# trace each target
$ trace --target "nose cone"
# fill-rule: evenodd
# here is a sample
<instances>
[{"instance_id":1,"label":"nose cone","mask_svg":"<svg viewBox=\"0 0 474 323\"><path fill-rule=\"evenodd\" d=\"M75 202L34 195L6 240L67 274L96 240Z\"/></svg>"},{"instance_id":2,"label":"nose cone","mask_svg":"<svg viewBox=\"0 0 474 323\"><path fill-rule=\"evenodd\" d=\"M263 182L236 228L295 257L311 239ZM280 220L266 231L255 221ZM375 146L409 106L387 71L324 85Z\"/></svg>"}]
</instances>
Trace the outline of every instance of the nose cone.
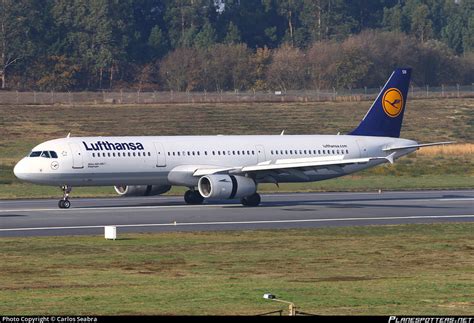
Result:
<instances>
[{"instance_id":1,"label":"nose cone","mask_svg":"<svg viewBox=\"0 0 474 323\"><path fill-rule=\"evenodd\" d=\"M18 162L15 166L13 171L16 177L22 180L26 180L27 179L28 171L27 162L24 157L23 159Z\"/></svg>"}]
</instances>

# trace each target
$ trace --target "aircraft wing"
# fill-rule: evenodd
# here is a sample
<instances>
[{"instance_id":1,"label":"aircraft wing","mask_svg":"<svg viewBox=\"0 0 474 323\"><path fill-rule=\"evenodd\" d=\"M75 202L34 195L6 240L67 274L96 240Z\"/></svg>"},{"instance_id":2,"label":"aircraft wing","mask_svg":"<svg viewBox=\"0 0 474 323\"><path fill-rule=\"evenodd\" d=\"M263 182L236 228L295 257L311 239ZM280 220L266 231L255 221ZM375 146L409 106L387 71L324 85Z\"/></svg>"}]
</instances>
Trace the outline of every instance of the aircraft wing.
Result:
<instances>
[{"instance_id":1,"label":"aircraft wing","mask_svg":"<svg viewBox=\"0 0 474 323\"><path fill-rule=\"evenodd\" d=\"M344 159L344 155L336 156L306 158L286 159L280 159L267 161L253 165L230 168L205 168L197 169L192 176L202 176L214 174L247 174L276 171L287 172L298 174L300 174L302 169L304 171L309 170L326 169L341 170L345 166L355 164L364 164L374 160L384 160L393 163L394 152L388 156L384 157L372 157L362 158Z\"/></svg>"},{"instance_id":2,"label":"aircraft wing","mask_svg":"<svg viewBox=\"0 0 474 323\"><path fill-rule=\"evenodd\" d=\"M453 141L449 141L447 142L439 142L422 144L412 145L400 146L398 146L388 147L381 150L385 151L393 151L405 149L415 148L419 149L417 148L432 146L440 145L451 144L456 143Z\"/></svg>"}]
</instances>

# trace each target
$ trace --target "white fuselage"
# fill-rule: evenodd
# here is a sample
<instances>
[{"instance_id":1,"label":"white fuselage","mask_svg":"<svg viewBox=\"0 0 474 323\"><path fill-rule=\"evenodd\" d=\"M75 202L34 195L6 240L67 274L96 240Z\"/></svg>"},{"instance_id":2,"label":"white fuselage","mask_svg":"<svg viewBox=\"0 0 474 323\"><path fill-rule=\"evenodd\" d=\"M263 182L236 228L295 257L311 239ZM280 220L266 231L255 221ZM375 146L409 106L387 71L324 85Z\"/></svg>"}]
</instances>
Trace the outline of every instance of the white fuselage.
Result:
<instances>
[{"instance_id":1,"label":"white fuselage","mask_svg":"<svg viewBox=\"0 0 474 323\"><path fill-rule=\"evenodd\" d=\"M341 135L284 135L278 136L174 136L120 137L74 137L51 140L37 146L31 151L36 152L56 152L57 158L52 158L52 153L47 156L25 157L16 166L14 171L16 176L23 180L38 184L80 186L125 185L174 185L196 187L199 178L192 175L193 171L199 168L220 168L253 165L280 159L331 158L338 156L343 159L370 157L383 157L389 154L381 149L388 146L417 144L411 140L383 137L372 137ZM272 181L285 182L317 181L345 175L383 163L381 159L364 164L356 164L341 168L330 168L318 170L303 170L304 176L290 172L281 172L272 174ZM408 154L416 149L404 149L396 152L395 158ZM256 183L268 182L268 178L256 176Z\"/></svg>"}]
</instances>

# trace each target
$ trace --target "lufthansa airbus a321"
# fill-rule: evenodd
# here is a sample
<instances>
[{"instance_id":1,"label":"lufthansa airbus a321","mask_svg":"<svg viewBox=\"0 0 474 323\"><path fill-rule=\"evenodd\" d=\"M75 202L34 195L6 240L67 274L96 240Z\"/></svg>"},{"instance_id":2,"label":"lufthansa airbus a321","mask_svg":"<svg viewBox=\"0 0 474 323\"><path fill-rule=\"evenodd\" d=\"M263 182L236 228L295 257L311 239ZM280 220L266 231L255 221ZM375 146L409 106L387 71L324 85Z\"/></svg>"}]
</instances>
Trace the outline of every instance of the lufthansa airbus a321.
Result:
<instances>
[{"instance_id":1,"label":"lufthansa airbus a321","mask_svg":"<svg viewBox=\"0 0 474 323\"><path fill-rule=\"evenodd\" d=\"M394 71L359 125L347 135L306 135L214 136L155 136L133 137L69 137L47 141L38 145L14 167L14 173L20 179L32 183L62 187L63 197L58 204L60 208L70 208L69 194L73 186L114 186L117 193L122 196L150 196L166 193L173 185L188 187L183 199L189 204L200 204L206 199L239 199L244 206L258 206L262 200L257 192L258 183L312 182L329 179L349 174L395 160L424 146L444 144L449 142L419 144L415 141L399 138L408 92L411 69L401 68Z\"/></svg>"}]
</instances>

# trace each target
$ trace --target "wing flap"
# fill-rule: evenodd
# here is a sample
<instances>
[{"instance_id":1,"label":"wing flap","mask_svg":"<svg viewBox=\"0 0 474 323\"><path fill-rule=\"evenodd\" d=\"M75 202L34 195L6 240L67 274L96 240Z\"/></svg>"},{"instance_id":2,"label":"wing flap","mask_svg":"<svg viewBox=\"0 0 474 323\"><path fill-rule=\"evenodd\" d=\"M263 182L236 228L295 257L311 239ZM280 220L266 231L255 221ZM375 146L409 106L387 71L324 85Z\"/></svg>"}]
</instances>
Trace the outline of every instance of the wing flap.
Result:
<instances>
[{"instance_id":1,"label":"wing flap","mask_svg":"<svg viewBox=\"0 0 474 323\"><path fill-rule=\"evenodd\" d=\"M280 173L285 172L306 179L305 171L325 168L339 172L343 172L342 168L345 166L355 164L364 164L374 160L383 160L387 162L393 163L393 159L395 152L385 157L374 157L360 158L344 159L344 156L333 156L309 158L270 160L254 165L239 167L221 167L209 167L199 168L194 171L193 176L196 177L220 173L229 174L238 174L260 172L262 171Z\"/></svg>"},{"instance_id":2,"label":"wing flap","mask_svg":"<svg viewBox=\"0 0 474 323\"><path fill-rule=\"evenodd\" d=\"M283 163L280 162L260 164L249 166L245 166L241 168L241 172L252 172L261 171L278 170L282 170L296 168L325 168L337 166L343 166L353 164L360 164L367 163L372 160L381 158L386 159L386 157L377 157L373 158L365 158L345 159L309 161L298 161L298 159L294 159L292 163L287 160Z\"/></svg>"}]
</instances>

